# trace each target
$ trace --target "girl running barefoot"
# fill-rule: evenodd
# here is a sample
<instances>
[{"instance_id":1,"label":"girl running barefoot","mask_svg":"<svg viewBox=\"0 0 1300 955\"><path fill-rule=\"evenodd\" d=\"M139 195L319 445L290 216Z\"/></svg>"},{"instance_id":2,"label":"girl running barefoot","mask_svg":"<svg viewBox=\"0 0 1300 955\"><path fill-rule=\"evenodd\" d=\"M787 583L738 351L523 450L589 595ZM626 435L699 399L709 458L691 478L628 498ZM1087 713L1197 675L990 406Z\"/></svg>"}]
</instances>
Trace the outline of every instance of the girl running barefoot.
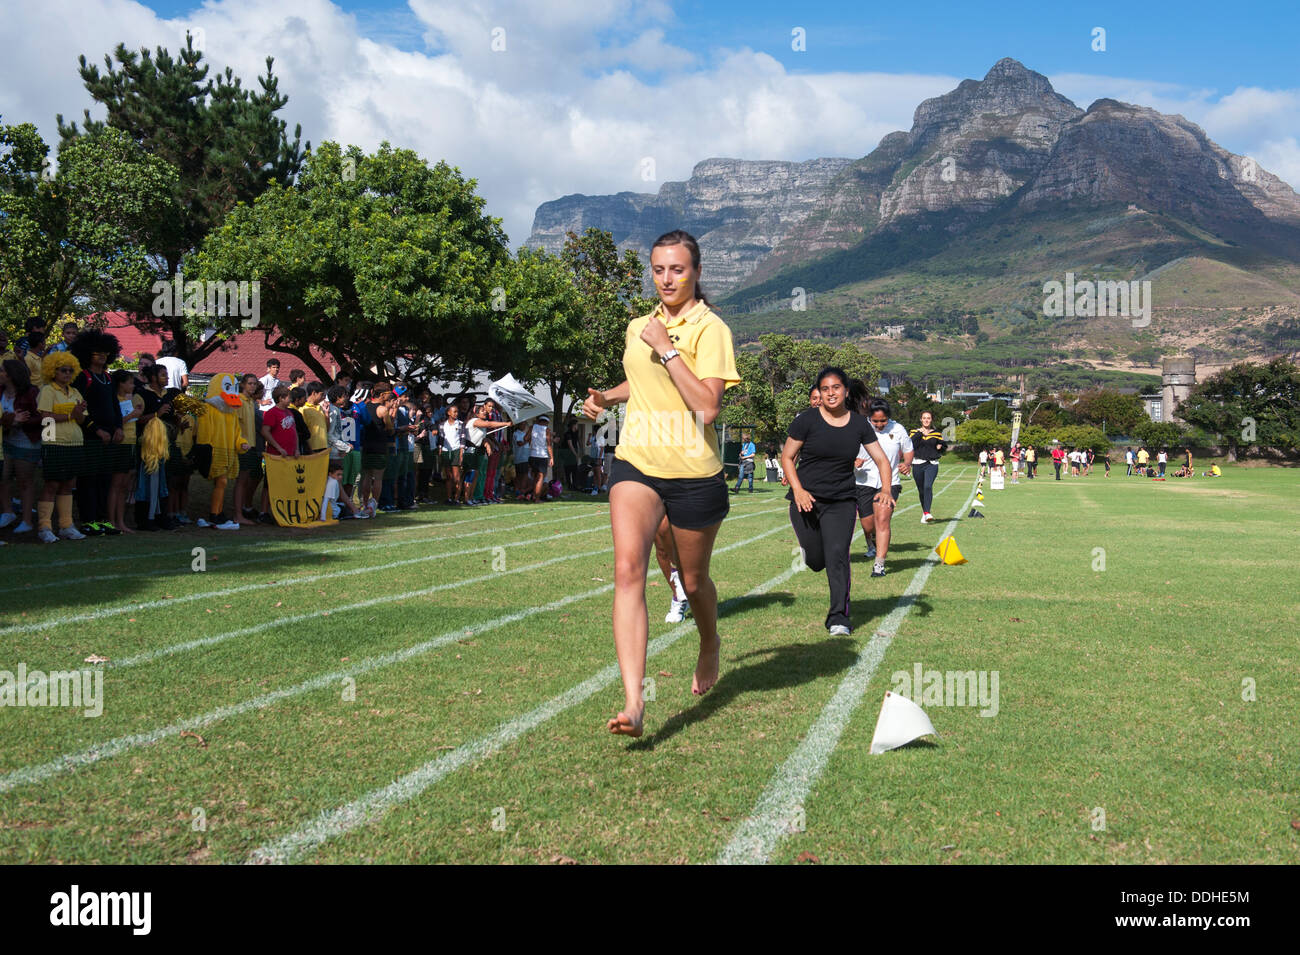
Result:
<instances>
[{"instance_id":1,"label":"girl running barefoot","mask_svg":"<svg viewBox=\"0 0 1300 955\"><path fill-rule=\"evenodd\" d=\"M651 268L661 302L653 312L629 323L623 358L626 381L604 392L590 389L582 413L594 421L603 410L627 401L626 417L609 478L609 499L615 558L614 637L625 693L625 707L606 723L610 733L639 737L643 731L643 690L648 632L646 581L651 547L665 515L676 547L678 573L700 635L700 649L691 691L705 694L717 681L720 649L717 627L717 593L708 571L717 532L730 504L713 423L719 413L724 389L739 384L730 330L710 308L699 285L700 253L694 237L677 230L659 237L651 249Z\"/></svg>"},{"instance_id":2,"label":"girl running barefoot","mask_svg":"<svg viewBox=\"0 0 1300 955\"><path fill-rule=\"evenodd\" d=\"M827 367L817 375L821 405L801 412L791 423L782 453L782 465L790 484L790 518L806 564L814 572L826 569L830 592L830 608L824 624L833 636L851 634L849 611L850 579L850 550L858 504L855 479L855 462L863 450L882 475L893 471L869 420L846 405L851 381L842 369ZM872 506L892 509L894 502L888 489L872 495Z\"/></svg>"}]
</instances>

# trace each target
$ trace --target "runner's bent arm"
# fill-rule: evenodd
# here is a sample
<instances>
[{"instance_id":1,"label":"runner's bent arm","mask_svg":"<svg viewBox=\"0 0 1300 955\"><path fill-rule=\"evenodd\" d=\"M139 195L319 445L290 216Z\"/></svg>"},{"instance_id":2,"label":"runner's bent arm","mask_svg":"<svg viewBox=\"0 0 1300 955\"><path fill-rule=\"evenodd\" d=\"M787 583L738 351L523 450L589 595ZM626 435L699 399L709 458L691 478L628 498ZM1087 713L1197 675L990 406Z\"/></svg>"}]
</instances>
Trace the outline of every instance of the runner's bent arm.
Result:
<instances>
[{"instance_id":1,"label":"runner's bent arm","mask_svg":"<svg viewBox=\"0 0 1300 955\"><path fill-rule=\"evenodd\" d=\"M625 379L621 384L602 392L588 387L589 397L584 401L582 410L584 415L593 420L598 417L600 411L628 401L630 397L630 386Z\"/></svg>"},{"instance_id":2,"label":"runner's bent arm","mask_svg":"<svg viewBox=\"0 0 1300 955\"><path fill-rule=\"evenodd\" d=\"M815 498L803 488L798 478L796 460L804 442L791 437L787 437L781 453L781 459L784 474L793 492L794 500L798 509L805 512L811 510Z\"/></svg>"}]
</instances>

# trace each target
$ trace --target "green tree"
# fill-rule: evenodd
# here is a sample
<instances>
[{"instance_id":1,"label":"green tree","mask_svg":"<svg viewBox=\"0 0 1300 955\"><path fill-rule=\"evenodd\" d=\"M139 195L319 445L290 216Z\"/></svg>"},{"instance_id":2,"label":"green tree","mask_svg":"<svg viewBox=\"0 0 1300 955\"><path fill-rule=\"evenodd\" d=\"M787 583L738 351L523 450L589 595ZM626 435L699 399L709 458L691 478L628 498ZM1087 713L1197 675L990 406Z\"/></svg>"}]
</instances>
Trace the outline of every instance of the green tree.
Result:
<instances>
[{"instance_id":1,"label":"green tree","mask_svg":"<svg viewBox=\"0 0 1300 955\"><path fill-rule=\"evenodd\" d=\"M1081 423L1100 426L1104 423L1107 431L1124 434L1129 432L1147 417L1142 401L1135 395L1122 394L1114 390L1101 388L1084 392L1070 410Z\"/></svg>"},{"instance_id":2,"label":"green tree","mask_svg":"<svg viewBox=\"0 0 1300 955\"><path fill-rule=\"evenodd\" d=\"M769 442L782 440L791 420L808 406L809 392L818 371L827 366L842 368L850 377L863 381L870 393L876 393L879 376L879 362L874 356L850 343L834 346L824 343L799 341L785 334L768 334L760 337L757 352L741 351L737 357L738 370L742 377L742 384L724 394L722 421L730 427L746 425L754 427L756 441Z\"/></svg>"},{"instance_id":3,"label":"green tree","mask_svg":"<svg viewBox=\"0 0 1300 955\"><path fill-rule=\"evenodd\" d=\"M0 126L0 311L10 323L9 332L29 318L42 318L50 327L67 314L83 314L120 307L148 292L154 273L142 243L155 221L166 215L177 174L166 162L149 155L120 130L104 129L62 144L57 172L52 173L46 161L49 150L30 123L14 127Z\"/></svg>"},{"instance_id":4,"label":"green tree","mask_svg":"<svg viewBox=\"0 0 1300 955\"><path fill-rule=\"evenodd\" d=\"M1151 366L1158 363L1163 353L1159 347L1152 345L1146 345L1134 349L1129 352L1127 357L1132 366Z\"/></svg>"},{"instance_id":5,"label":"green tree","mask_svg":"<svg viewBox=\"0 0 1300 955\"><path fill-rule=\"evenodd\" d=\"M1065 425L1049 431L1050 438L1059 441L1062 446L1073 448L1090 449L1099 454L1106 453L1112 445L1099 428L1085 425Z\"/></svg>"},{"instance_id":6,"label":"green tree","mask_svg":"<svg viewBox=\"0 0 1300 955\"><path fill-rule=\"evenodd\" d=\"M1184 429L1175 422L1167 421L1158 422L1147 419L1138 424L1133 430L1133 435L1152 452L1164 447L1170 447L1180 442L1184 434Z\"/></svg>"},{"instance_id":7,"label":"green tree","mask_svg":"<svg viewBox=\"0 0 1300 955\"><path fill-rule=\"evenodd\" d=\"M590 343L589 352L571 380L576 383L583 380L591 382L587 387L602 387L602 383L616 384L625 378L622 362L628 322L650 312L657 303L657 299L643 295L644 267L636 251L629 249L620 254L610 232L589 227L581 237L572 232L567 233L561 256L578 290L582 307L582 321L586 325ZM580 397L585 401L585 390Z\"/></svg>"},{"instance_id":8,"label":"green tree","mask_svg":"<svg viewBox=\"0 0 1300 955\"><path fill-rule=\"evenodd\" d=\"M298 175L303 159L299 126L290 142L285 121L275 116L287 103L272 72L273 59L269 57L257 91L245 88L229 68L209 79L207 66L187 36L186 46L174 57L161 46L152 54L144 47L137 54L121 44L104 61L105 73L81 56L79 73L93 100L108 111L105 121L92 120L86 109L81 130L57 117L64 144L109 127L123 131L130 139L177 170L170 209L152 220L152 228L141 240L155 268L155 280L170 280L183 270L186 260L237 203L252 201L273 182L288 184ZM201 342L184 314L154 315L153 298L147 288L124 305L147 330L172 334L180 353L192 366L222 345L222 335ZM247 274L230 273L222 280L252 280Z\"/></svg>"},{"instance_id":9,"label":"green tree","mask_svg":"<svg viewBox=\"0 0 1300 955\"><path fill-rule=\"evenodd\" d=\"M1176 410L1182 419L1209 432L1221 434L1228 447L1228 460L1236 461L1239 447L1260 446L1294 452L1300 449L1300 372L1292 362L1279 357L1263 365L1247 363L1236 364L1200 382Z\"/></svg>"},{"instance_id":10,"label":"green tree","mask_svg":"<svg viewBox=\"0 0 1300 955\"><path fill-rule=\"evenodd\" d=\"M990 399L979 404L971 411L970 419L985 419L1009 423L1012 415L1009 402L1002 399Z\"/></svg>"},{"instance_id":11,"label":"green tree","mask_svg":"<svg viewBox=\"0 0 1300 955\"><path fill-rule=\"evenodd\" d=\"M1050 442L1051 436L1049 429L1035 425L1022 426L1019 437L1019 443L1023 446L1031 445L1039 449L1046 447Z\"/></svg>"},{"instance_id":12,"label":"green tree","mask_svg":"<svg viewBox=\"0 0 1300 955\"><path fill-rule=\"evenodd\" d=\"M642 296L642 266L635 250L619 252L609 232L589 228L581 237L571 232L559 257L537 250L522 249L505 271L509 278L507 286L506 335L514 347L510 368L519 380L529 383L546 382L554 410L563 417L585 398L587 387L608 388L623 380L622 360L629 321L652 310L655 301Z\"/></svg>"},{"instance_id":13,"label":"green tree","mask_svg":"<svg viewBox=\"0 0 1300 955\"><path fill-rule=\"evenodd\" d=\"M957 424L956 432L958 444L967 446L964 453L968 457L978 453L979 449L993 447L1009 447L1010 429L1010 422L996 423L989 419L972 419Z\"/></svg>"},{"instance_id":14,"label":"green tree","mask_svg":"<svg viewBox=\"0 0 1300 955\"><path fill-rule=\"evenodd\" d=\"M373 156L326 141L310 158L297 185L273 184L250 205L236 206L193 258L192 277L218 280L240 275L260 283L260 324L270 349L294 355L323 378L328 374L308 349L314 344L330 352L346 372L362 375L400 373L414 381L467 378L475 370L503 371L512 353L504 337L509 296L501 280L508 252L499 220L486 215L474 183L443 162L431 166L410 150L395 150L385 142ZM212 323L220 333L234 333L241 321L237 315L189 317L191 331Z\"/></svg>"}]
</instances>

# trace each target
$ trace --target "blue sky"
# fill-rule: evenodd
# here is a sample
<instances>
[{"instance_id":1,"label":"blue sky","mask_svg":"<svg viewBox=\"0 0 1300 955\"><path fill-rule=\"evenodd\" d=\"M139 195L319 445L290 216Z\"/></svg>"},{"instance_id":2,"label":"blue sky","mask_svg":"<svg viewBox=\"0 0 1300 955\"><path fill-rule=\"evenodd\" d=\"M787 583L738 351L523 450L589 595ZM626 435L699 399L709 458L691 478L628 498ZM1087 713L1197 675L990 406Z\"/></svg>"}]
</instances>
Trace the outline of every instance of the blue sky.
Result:
<instances>
[{"instance_id":1,"label":"blue sky","mask_svg":"<svg viewBox=\"0 0 1300 955\"><path fill-rule=\"evenodd\" d=\"M821 156L861 157L890 131L909 128L916 105L967 78L980 78L1003 56L1015 57L1083 108L1103 95L1179 114L1201 125L1212 139L1300 188L1300 77L1294 52L1300 19L1296 3L1102 2L1061 6L1048 2L791 3L750 0L209 0L202 4L172 0L0 0L7 30L20 39L0 62L0 113L6 122L32 121L51 142L56 111L77 118L90 103L75 72L78 53L97 61L117 43L174 47L187 27L203 31L207 59L253 83L271 54L289 103L282 115L314 144L327 139L374 148L384 141L453 163L476 180L492 214L502 217L514 245L526 239L537 204L571 193L655 192L667 181L686 179L697 162L712 156L800 161ZM792 50L791 31L805 30L806 51ZM1092 50L1095 27L1106 30L1106 51Z\"/></svg>"},{"instance_id":2,"label":"blue sky","mask_svg":"<svg viewBox=\"0 0 1300 955\"><path fill-rule=\"evenodd\" d=\"M978 78L1001 56L1013 56L1040 72L1098 72L1228 91L1240 85L1286 86L1297 84L1295 52L1300 40L1300 4L1293 2L1139 2L1100 2L1056 4L1049 1L1006 0L994 4L948 2L864 3L839 0L795 4L770 0L689 0L671 5L677 17L671 41L705 58L712 49L746 47L771 54L789 69L952 73ZM362 34L411 51L427 50L422 25L406 3L389 0L343 0L335 5L356 16ZM184 16L202 5L184 0L154 0L143 5L168 18ZM789 48L792 27L803 26L810 40L803 55ZM1108 31L1105 53L1091 50L1092 30L1099 25Z\"/></svg>"}]
</instances>

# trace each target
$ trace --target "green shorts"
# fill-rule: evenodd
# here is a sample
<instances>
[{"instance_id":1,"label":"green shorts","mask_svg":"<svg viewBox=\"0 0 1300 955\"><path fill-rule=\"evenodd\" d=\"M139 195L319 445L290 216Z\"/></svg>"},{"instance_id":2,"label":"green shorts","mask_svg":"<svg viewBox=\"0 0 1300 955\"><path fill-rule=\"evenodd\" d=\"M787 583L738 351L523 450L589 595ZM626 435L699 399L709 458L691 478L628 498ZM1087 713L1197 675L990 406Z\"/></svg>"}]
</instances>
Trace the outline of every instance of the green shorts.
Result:
<instances>
[{"instance_id":1,"label":"green shorts","mask_svg":"<svg viewBox=\"0 0 1300 955\"><path fill-rule=\"evenodd\" d=\"M462 450L444 450L439 452L440 465L445 468L460 468L462 461Z\"/></svg>"},{"instance_id":2,"label":"green shorts","mask_svg":"<svg viewBox=\"0 0 1300 955\"><path fill-rule=\"evenodd\" d=\"M389 455L385 452L363 452L361 454L361 466L364 471L382 471L387 468Z\"/></svg>"},{"instance_id":3,"label":"green shorts","mask_svg":"<svg viewBox=\"0 0 1300 955\"><path fill-rule=\"evenodd\" d=\"M253 447L240 454L238 459L240 473L252 476L255 479L261 479L263 472L262 453Z\"/></svg>"},{"instance_id":4,"label":"green shorts","mask_svg":"<svg viewBox=\"0 0 1300 955\"><path fill-rule=\"evenodd\" d=\"M386 477L393 480L400 480L413 469L413 454L408 451L396 451L388 456L388 461Z\"/></svg>"},{"instance_id":5,"label":"green shorts","mask_svg":"<svg viewBox=\"0 0 1300 955\"><path fill-rule=\"evenodd\" d=\"M342 460L343 468L343 486L355 484L360 475L362 467L362 453L358 449L353 449L343 456Z\"/></svg>"}]
</instances>

